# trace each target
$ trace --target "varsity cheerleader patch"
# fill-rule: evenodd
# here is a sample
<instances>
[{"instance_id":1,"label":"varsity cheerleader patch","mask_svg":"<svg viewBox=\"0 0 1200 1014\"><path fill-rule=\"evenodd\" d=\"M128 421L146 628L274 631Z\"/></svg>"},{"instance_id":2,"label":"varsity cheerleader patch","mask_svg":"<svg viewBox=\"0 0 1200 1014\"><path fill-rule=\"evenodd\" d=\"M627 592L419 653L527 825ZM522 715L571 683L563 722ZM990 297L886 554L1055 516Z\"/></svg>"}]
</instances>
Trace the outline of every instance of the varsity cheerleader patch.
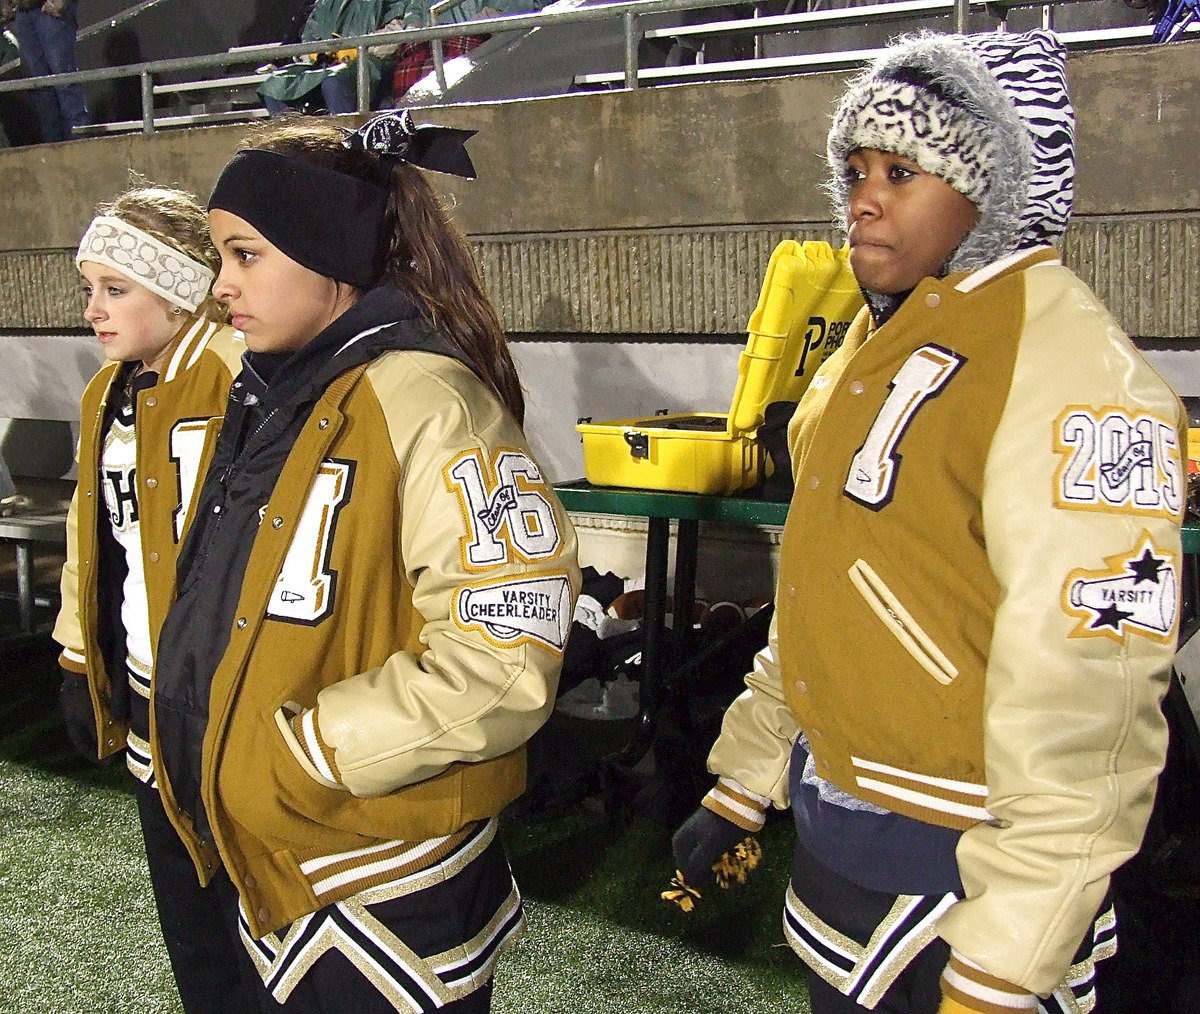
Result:
<instances>
[{"instance_id":1,"label":"varsity cheerleader patch","mask_svg":"<svg viewBox=\"0 0 1200 1014\"><path fill-rule=\"evenodd\" d=\"M512 647L532 641L561 654L564 649L572 615L570 585L566 574L557 573L532 577L484 582L459 589L455 599L454 618L460 627L479 630L490 641L502 647Z\"/></svg>"},{"instance_id":2,"label":"varsity cheerleader patch","mask_svg":"<svg viewBox=\"0 0 1200 1014\"><path fill-rule=\"evenodd\" d=\"M1178 433L1173 424L1148 414L1133 415L1118 407L1096 408L1076 405L1067 407L1054 423L1054 450L1062 458L1055 477L1054 502L1059 508L1178 518L1183 504L1182 464Z\"/></svg>"},{"instance_id":3,"label":"varsity cheerleader patch","mask_svg":"<svg viewBox=\"0 0 1200 1014\"><path fill-rule=\"evenodd\" d=\"M1070 614L1080 621L1069 636L1076 637L1104 636L1122 642L1128 634L1139 634L1167 644L1174 639L1179 590L1177 562L1173 554L1160 550L1149 533L1143 530L1140 540L1131 551L1106 557L1107 568L1098 570L1078 569L1071 572L1064 588L1063 608Z\"/></svg>"}]
</instances>

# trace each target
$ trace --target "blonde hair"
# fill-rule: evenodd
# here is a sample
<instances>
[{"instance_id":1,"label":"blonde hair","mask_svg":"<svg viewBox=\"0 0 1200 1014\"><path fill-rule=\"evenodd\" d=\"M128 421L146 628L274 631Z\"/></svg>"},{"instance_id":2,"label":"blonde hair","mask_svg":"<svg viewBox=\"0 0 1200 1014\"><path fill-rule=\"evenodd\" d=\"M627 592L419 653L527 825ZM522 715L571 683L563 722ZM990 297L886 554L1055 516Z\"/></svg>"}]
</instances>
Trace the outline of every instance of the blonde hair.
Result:
<instances>
[{"instance_id":1,"label":"blonde hair","mask_svg":"<svg viewBox=\"0 0 1200 1014\"><path fill-rule=\"evenodd\" d=\"M183 254L209 267L215 275L221 270L220 256L209 234L206 210L195 195L180 189L153 185L136 174L130 174L134 185L111 201L100 204L96 210L96 215L115 217L145 232ZM228 309L211 295L195 309L196 314L220 323L229 323Z\"/></svg>"}]
</instances>

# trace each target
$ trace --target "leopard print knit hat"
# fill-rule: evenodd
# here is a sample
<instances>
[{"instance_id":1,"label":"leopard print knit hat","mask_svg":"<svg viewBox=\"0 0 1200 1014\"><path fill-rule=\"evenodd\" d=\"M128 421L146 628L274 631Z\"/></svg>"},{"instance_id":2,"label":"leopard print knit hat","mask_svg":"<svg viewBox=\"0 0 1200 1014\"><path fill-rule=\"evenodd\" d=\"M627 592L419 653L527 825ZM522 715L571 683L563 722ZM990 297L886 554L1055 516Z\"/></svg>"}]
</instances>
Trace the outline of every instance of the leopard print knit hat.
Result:
<instances>
[{"instance_id":1,"label":"leopard print knit hat","mask_svg":"<svg viewBox=\"0 0 1200 1014\"><path fill-rule=\"evenodd\" d=\"M1013 252L1055 242L1066 229L1073 193L1074 163L1073 151L1074 119L1066 88L1064 47L1052 32L1038 30L1023 34L941 35L927 32L902 38L850 83L834 116L826 147L831 176L828 186L838 227L844 229L849 187L845 161L855 149L874 148L905 155L970 199L979 208L980 220L949 259L944 272L977 269Z\"/></svg>"}]
</instances>

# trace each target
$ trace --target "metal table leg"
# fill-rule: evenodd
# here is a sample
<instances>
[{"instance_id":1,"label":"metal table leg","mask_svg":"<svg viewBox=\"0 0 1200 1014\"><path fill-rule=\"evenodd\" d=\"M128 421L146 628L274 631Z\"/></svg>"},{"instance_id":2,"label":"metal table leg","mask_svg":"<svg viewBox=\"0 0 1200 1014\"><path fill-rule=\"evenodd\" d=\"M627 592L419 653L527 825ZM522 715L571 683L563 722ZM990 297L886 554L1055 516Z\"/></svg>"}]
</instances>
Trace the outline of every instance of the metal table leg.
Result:
<instances>
[{"instance_id":1,"label":"metal table leg","mask_svg":"<svg viewBox=\"0 0 1200 1014\"><path fill-rule=\"evenodd\" d=\"M14 542L17 583L20 628L23 633L32 633L34 629L32 561L29 544L22 542Z\"/></svg>"},{"instance_id":2,"label":"metal table leg","mask_svg":"<svg viewBox=\"0 0 1200 1014\"><path fill-rule=\"evenodd\" d=\"M680 675L691 653L699 531L699 521L681 518L677 523L673 610L673 663L676 676Z\"/></svg>"},{"instance_id":3,"label":"metal table leg","mask_svg":"<svg viewBox=\"0 0 1200 1014\"><path fill-rule=\"evenodd\" d=\"M664 660L666 590L670 528L669 518L648 518L646 566L642 626L642 644L640 674L640 703L639 728L632 741L610 759L623 766L636 764L650 748L656 727L662 696L662 685L666 664Z\"/></svg>"},{"instance_id":4,"label":"metal table leg","mask_svg":"<svg viewBox=\"0 0 1200 1014\"><path fill-rule=\"evenodd\" d=\"M648 526L644 607L643 616L642 687L646 698L643 702L643 714L653 723L662 697L662 682L666 666L664 659L667 573L670 532L670 521L665 518L649 518Z\"/></svg>"}]
</instances>

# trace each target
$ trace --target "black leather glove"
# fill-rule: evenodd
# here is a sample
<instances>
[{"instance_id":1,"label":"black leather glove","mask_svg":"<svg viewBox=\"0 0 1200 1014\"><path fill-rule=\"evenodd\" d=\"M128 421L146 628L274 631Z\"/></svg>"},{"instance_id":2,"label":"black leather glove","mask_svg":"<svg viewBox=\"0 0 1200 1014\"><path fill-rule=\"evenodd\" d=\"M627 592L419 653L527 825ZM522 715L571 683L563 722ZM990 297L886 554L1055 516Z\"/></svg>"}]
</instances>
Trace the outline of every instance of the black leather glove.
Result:
<instances>
[{"instance_id":1,"label":"black leather glove","mask_svg":"<svg viewBox=\"0 0 1200 1014\"><path fill-rule=\"evenodd\" d=\"M762 854L757 842L749 832L704 806L700 807L677 831L671 841L677 868L676 876L672 879L670 889L661 893L662 898L675 904L685 912L690 912L705 891L715 883L722 888L745 881L746 874L757 866Z\"/></svg>"},{"instance_id":2,"label":"black leather glove","mask_svg":"<svg viewBox=\"0 0 1200 1014\"><path fill-rule=\"evenodd\" d=\"M59 708L68 738L73 747L80 755L94 763L99 763L99 755L95 716L86 677L64 669L62 682L59 691Z\"/></svg>"},{"instance_id":3,"label":"black leather glove","mask_svg":"<svg viewBox=\"0 0 1200 1014\"><path fill-rule=\"evenodd\" d=\"M687 884L702 889L712 885L715 879L713 867L723 855L749 836L749 832L704 806L700 806L676 832L671 842L677 869Z\"/></svg>"}]
</instances>

